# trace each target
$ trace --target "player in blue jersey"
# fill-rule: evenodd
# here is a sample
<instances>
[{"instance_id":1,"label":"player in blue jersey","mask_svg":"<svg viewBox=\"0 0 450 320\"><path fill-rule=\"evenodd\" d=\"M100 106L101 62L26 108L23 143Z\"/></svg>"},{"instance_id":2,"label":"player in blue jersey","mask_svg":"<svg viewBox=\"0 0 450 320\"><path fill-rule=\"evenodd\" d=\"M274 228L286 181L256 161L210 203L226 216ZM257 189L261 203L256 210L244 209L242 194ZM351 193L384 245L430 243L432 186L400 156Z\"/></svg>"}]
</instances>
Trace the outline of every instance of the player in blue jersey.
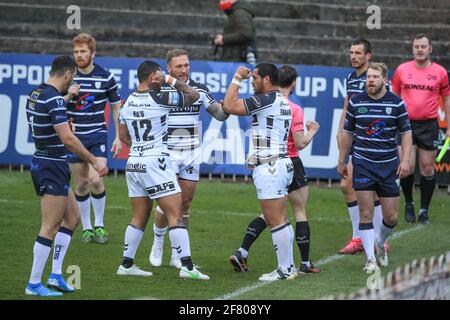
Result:
<instances>
[{"instance_id":1,"label":"player in blue jersey","mask_svg":"<svg viewBox=\"0 0 450 320\"><path fill-rule=\"evenodd\" d=\"M72 58L67 56L59 56L53 61L49 79L31 92L28 98L26 107L27 119L35 145L35 150L30 169L34 186L37 194L41 197L41 211L42 219L40 232L36 239L33 250L33 264L30 278L25 290L26 295L43 296L59 296L63 293L48 289L42 285L41 280L44 268L54 241L53 268L47 282L49 287L56 290L66 292L72 292L76 290L66 283L62 276L62 264L71 240L72 234L79 222L79 211L73 193L70 189L70 173L67 158L67 149L85 161L91 164L100 177L106 174L108 170L105 164L88 151L75 136L70 129L66 112L66 104L62 96L67 92L76 71L76 65Z\"/></svg>"},{"instance_id":2,"label":"player in blue jersey","mask_svg":"<svg viewBox=\"0 0 450 320\"><path fill-rule=\"evenodd\" d=\"M352 41L350 49L350 56L352 67L356 69L347 76L346 83L347 94L344 100L344 104L337 136L339 146L339 138L341 135L344 124L344 120L349 100L354 96L365 91L366 86L366 76L369 63L372 56L370 42L362 38L358 38ZM352 186L352 163L348 160L347 169L349 176L347 179L341 179L340 185L345 199L352 225L352 239L338 252L341 254L353 254L364 250L358 230L359 222L359 209L355 192ZM375 230L377 233L381 225L382 217L381 206L377 198L375 202L374 217L373 221Z\"/></svg>"},{"instance_id":3,"label":"player in blue jersey","mask_svg":"<svg viewBox=\"0 0 450 320\"><path fill-rule=\"evenodd\" d=\"M113 158L121 152L121 143L118 137L118 129L117 122L121 101L118 91L118 86L112 74L94 62L96 47L95 39L90 34L82 33L73 39L73 52L77 67L77 72L74 78L77 85L70 88L68 99L68 114L73 122L74 132L86 148L106 165L107 159L107 130L104 113L107 102L111 103L115 129L115 138L112 146ZM98 243L107 243L108 235L104 227L104 218L106 195L103 179L82 159L73 154L69 154L69 160L75 181L75 194L80 210L83 228L82 241L87 242L94 241ZM91 201L94 211L95 220L93 229L91 223Z\"/></svg>"},{"instance_id":4,"label":"player in blue jersey","mask_svg":"<svg viewBox=\"0 0 450 320\"><path fill-rule=\"evenodd\" d=\"M397 147L397 133L401 134L401 146L409 152L412 147L412 135L405 104L401 98L386 90L387 78L387 66L382 63L370 63L367 72L366 91L350 99L339 148L338 172L344 178L349 177L345 159L352 146L353 177L352 182L355 190L360 212L359 232L367 258L367 262L364 269L367 273L373 273L377 268L377 262L380 267L388 266L388 260L385 243L397 223L399 200L399 178L409 175L409 160L406 156L399 162ZM372 221L373 221L375 195L377 195L382 207L383 220L379 233L375 234ZM375 241L377 246L375 255Z\"/></svg>"}]
</instances>

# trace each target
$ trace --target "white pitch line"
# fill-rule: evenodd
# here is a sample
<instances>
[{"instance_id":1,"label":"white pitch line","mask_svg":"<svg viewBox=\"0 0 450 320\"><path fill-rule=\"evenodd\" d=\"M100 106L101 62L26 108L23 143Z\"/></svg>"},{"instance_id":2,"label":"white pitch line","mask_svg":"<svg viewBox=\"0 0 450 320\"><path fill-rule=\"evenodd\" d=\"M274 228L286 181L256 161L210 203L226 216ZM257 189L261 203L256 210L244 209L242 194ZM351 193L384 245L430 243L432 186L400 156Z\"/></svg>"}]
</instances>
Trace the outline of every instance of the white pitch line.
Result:
<instances>
[{"instance_id":1,"label":"white pitch line","mask_svg":"<svg viewBox=\"0 0 450 320\"><path fill-rule=\"evenodd\" d=\"M264 282L258 281L248 286L240 288L232 292L213 299L211 300L229 300L234 298L245 293L255 290L273 282ZM409 233L417 231L425 227L424 225L418 225L418 226L408 229L396 232L388 239L391 241L397 239ZM316 262L317 266L324 265L346 257L346 255L336 254L325 258Z\"/></svg>"},{"instance_id":2,"label":"white pitch line","mask_svg":"<svg viewBox=\"0 0 450 320\"><path fill-rule=\"evenodd\" d=\"M0 199L0 203L24 203L24 201L20 200L12 200L4 199Z\"/></svg>"}]
</instances>

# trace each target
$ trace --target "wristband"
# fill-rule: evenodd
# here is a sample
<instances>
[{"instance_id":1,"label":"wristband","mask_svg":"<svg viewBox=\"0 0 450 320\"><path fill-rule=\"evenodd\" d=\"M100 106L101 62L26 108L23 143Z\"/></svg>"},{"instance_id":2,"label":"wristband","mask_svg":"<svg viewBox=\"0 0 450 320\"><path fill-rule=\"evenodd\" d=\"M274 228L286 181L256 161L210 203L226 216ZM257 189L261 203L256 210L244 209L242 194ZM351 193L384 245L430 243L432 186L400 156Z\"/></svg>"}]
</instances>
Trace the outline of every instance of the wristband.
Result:
<instances>
[{"instance_id":1,"label":"wristband","mask_svg":"<svg viewBox=\"0 0 450 320\"><path fill-rule=\"evenodd\" d=\"M242 80L244 78L242 76L237 73L235 73L234 76L235 76Z\"/></svg>"},{"instance_id":2,"label":"wristband","mask_svg":"<svg viewBox=\"0 0 450 320\"><path fill-rule=\"evenodd\" d=\"M165 78L165 82L170 84L171 86L175 86L176 82L176 79L169 75L166 75Z\"/></svg>"},{"instance_id":3,"label":"wristband","mask_svg":"<svg viewBox=\"0 0 450 320\"><path fill-rule=\"evenodd\" d=\"M233 84L237 85L239 87L241 83L241 81L237 79L233 78L231 82Z\"/></svg>"}]
</instances>

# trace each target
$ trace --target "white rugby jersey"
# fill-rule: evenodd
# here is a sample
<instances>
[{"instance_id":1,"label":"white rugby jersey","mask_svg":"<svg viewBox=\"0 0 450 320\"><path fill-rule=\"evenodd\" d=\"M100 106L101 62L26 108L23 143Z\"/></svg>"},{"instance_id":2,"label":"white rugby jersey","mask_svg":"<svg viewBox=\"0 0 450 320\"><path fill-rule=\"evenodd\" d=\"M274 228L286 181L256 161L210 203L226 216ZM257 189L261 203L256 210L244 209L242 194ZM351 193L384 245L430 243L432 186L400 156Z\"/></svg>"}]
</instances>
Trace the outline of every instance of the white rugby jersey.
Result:
<instances>
[{"instance_id":1,"label":"white rugby jersey","mask_svg":"<svg viewBox=\"0 0 450 320\"><path fill-rule=\"evenodd\" d=\"M119 124L126 124L132 141L129 156L153 156L168 155L167 146L167 135L169 111L175 107L183 107L185 103L184 95L181 91L161 92L151 90L142 92L136 91L130 95L120 109L119 120Z\"/></svg>"},{"instance_id":2,"label":"white rugby jersey","mask_svg":"<svg viewBox=\"0 0 450 320\"><path fill-rule=\"evenodd\" d=\"M287 157L287 143L292 120L291 111L288 101L279 91L272 91L265 94L257 94L249 98L243 100L248 114L252 116L252 144L248 155L249 163L254 164L258 164L266 159L274 157Z\"/></svg>"},{"instance_id":3,"label":"white rugby jersey","mask_svg":"<svg viewBox=\"0 0 450 320\"><path fill-rule=\"evenodd\" d=\"M181 151L192 150L199 147L200 142L199 137L199 118L201 107L208 109L215 100L210 94L207 86L189 79L186 83L195 89L200 94L200 98L194 103L192 105L181 108L175 108L171 110L168 123L168 150ZM176 89L168 84L164 84L160 92L177 92Z\"/></svg>"}]
</instances>

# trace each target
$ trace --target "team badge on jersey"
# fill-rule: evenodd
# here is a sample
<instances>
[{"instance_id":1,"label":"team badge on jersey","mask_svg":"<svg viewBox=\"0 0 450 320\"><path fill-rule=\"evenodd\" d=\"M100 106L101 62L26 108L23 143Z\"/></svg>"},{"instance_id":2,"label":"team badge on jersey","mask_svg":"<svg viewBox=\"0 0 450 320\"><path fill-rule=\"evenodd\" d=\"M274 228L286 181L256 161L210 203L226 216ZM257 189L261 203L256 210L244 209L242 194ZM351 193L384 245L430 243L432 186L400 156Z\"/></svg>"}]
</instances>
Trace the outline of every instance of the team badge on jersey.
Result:
<instances>
[{"instance_id":1,"label":"team badge on jersey","mask_svg":"<svg viewBox=\"0 0 450 320\"><path fill-rule=\"evenodd\" d=\"M101 85L101 82L97 82L99 81L95 82L95 87L96 89L100 89Z\"/></svg>"},{"instance_id":2,"label":"team badge on jersey","mask_svg":"<svg viewBox=\"0 0 450 320\"><path fill-rule=\"evenodd\" d=\"M38 91L33 91L30 96L31 99L33 100L37 100L40 94L40 92Z\"/></svg>"},{"instance_id":3,"label":"team badge on jersey","mask_svg":"<svg viewBox=\"0 0 450 320\"><path fill-rule=\"evenodd\" d=\"M388 107L386 108L386 112L389 116L391 114L392 110L392 108L390 107Z\"/></svg>"}]
</instances>

